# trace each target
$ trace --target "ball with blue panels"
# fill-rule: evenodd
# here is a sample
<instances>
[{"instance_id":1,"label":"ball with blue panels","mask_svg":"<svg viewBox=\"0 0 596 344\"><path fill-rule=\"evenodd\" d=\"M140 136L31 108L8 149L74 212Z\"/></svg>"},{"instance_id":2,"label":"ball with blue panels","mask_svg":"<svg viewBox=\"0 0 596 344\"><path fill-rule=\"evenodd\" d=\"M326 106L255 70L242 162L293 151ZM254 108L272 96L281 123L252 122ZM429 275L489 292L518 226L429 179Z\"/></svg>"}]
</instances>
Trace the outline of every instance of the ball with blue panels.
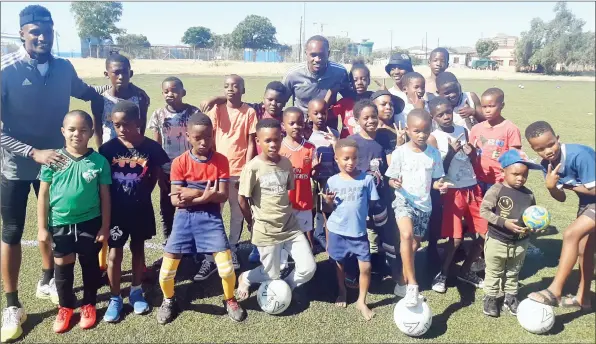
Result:
<instances>
[{"instance_id":1,"label":"ball with blue panels","mask_svg":"<svg viewBox=\"0 0 596 344\"><path fill-rule=\"evenodd\" d=\"M541 231L546 229L550 224L551 220L551 216L548 210L541 206L534 205L526 209L523 214L522 218L524 223L530 230L535 231Z\"/></svg>"}]
</instances>

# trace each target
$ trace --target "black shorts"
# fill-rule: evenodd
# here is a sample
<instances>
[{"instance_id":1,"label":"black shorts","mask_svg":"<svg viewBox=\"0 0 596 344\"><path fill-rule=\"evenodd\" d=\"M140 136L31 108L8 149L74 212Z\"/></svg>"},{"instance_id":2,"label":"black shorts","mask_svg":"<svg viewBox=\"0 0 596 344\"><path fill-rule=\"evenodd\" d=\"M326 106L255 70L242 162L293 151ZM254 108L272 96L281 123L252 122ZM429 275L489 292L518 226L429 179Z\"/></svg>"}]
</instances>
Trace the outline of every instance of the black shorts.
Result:
<instances>
[{"instance_id":1,"label":"black shorts","mask_svg":"<svg viewBox=\"0 0 596 344\"><path fill-rule=\"evenodd\" d=\"M94 242L102 224L101 217L98 217L93 219L76 224L56 226L51 226L49 230L52 237L53 257L61 258L73 253L80 254L85 254L98 255L102 245L100 242Z\"/></svg>"},{"instance_id":2,"label":"black shorts","mask_svg":"<svg viewBox=\"0 0 596 344\"><path fill-rule=\"evenodd\" d=\"M23 234L25 222L28 199L31 187L32 186L36 195L38 194L40 182L37 180L28 181L18 180L7 180L4 176L0 176L0 212L2 220L2 242L11 245L15 245L20 243Z\"/></svg>"},{"instance_id":3,"label":"black shorts","mask_svg":"<svg viewBox=\"0 0 596 344\"><path fill-rule=\"evenodd\" d=\"M130 236L131 242L143 242L152 238L156 233L156 226L154 212L152 205L149 206L134 210L124 209L127 211L118 211L114 212L114 207L112 207L112 216L108 244L110 248L123 248Z\"/></svg>"}]
</instances>

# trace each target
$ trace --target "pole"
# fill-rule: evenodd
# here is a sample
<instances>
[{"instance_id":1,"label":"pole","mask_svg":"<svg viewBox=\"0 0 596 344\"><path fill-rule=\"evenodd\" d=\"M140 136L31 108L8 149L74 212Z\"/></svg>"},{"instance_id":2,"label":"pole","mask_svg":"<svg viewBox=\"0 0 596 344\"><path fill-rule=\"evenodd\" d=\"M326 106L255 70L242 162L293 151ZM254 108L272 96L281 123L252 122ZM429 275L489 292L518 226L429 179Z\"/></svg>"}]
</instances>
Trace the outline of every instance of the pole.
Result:
<instances>
[{"instance_id":1,"label":"pole","mask_svg":"<svg viewBox=\"0 0 596 344\"><path fill-rule=\"evenodd\" d=\"M300 23L299 40L299 49L298 62L301 62L302 56L302 33L303 21L303 17L301 17Z\"/></svg>"},{"instance_id":2,"label":"pole","mask_svg":"<svg viewBox=\"0 0 596 344\"><path fill-rule=\"evenodd\" d=\"M426 31L425 36L426 43L425 52L425 57L428 61L428 36Z\"/></svg>"},{"instance_id":3,"label":"pole","mask_svg":"<svg viewBox=\"0 0 596 344\"><path fill-rule=\"evenodd\" d=\"M303 32L303 42L307 43L306 42L306 2L303 2L303 23L304 23L302 28Z\"/></svg>"},{"instance_id":4,"label":"pole","mask_svg":"<svg viewBox=\"0 0 596 344\"><path fill-rule=\"evenodd\" d=\"M60 51L59 46L59 39L60 35L59 35L58 31L55 32L56 38L56 55L60 56L59 55Z\"/></svg>"},{"instance_id":5,"label":"pole","mask_svg":"<svg viewBox=\"0 0 596 344\"><path fill-rule=\"evenodd\" d=\"M439 40L439 38L437 38L437 47L440 47Z\"/></svg>"},{"instance_id":6,"label":"pole","mask_svg":"<svg viewBox=\"0 0 596 344\"><path fill-rule=\"evenodd\" d=\"M392 51L393 47L392 42L392 38L393 30L390 30L390 55L392 55Z\"/></svg>"}]
</instances>

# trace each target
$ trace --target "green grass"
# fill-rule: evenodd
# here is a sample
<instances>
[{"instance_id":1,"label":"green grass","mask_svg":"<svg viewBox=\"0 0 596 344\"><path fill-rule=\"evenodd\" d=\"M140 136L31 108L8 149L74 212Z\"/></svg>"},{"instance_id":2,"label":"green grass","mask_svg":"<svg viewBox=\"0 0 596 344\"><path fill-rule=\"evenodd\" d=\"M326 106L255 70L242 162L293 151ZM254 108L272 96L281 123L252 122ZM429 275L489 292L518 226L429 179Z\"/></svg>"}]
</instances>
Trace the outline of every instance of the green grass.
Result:
<instances>
[{"instance_id":1,"label":"green grass","mask_svg":"<svg viewBox=\"0 0 596 344\"><path fill-rule=\"evenodd\" d=\"M337 309L332 303L335 297L336 285L333 268L323 253L317 256L318 270L314 279L306 285L312 301L303 308L293 304L282 316L270 316L261 312L253 295L243 306L248 310L248 320L237 325L225 316L221 303L221 285L216 274L206 282L195 284L188 279L194 274L190 262L184 262L177 283L176 291L185 309L173 323L162 327L156 323L156 309L163 299L158 284L145 285L147 297L154 308L148 316L136 316L125 306L125 318L117 325L100 322L93 330L83 331L76 327L66 334L56 335L50 330L57 310L50 302L34 299L35 286L40 274L40 256L37 248L24 246L20 280L20 294L29 315L23 340L27 342L156 342L410 342L421 341L404 336L393 323L393 283L389 280L373 284L368 302L378 315L370 322L363 321L352 303L347 309ZM423 291L434 314L433 324L423 341L442 342L515 342L519 343L540 342L595 342L595 313L586 314L556 309L556 323L550 334L539 336L531 334L521 328L514 317L506 314L495 320L482 315L481 301L483 292L463 286L454 287L454 281L444 296L430 291L430 281L436 272L435 267L428 267L422 254L417 258L417 271ZM522 132L530 122L541 119L549 120L563 141L595 146L594 112L595 94L593 83L536 81L524 83L525 89L519 90L517 81L478 81L464 80L463 89L480 93L488 87L496 86L505 90L506 100L504 116L517 124ZM539 204L546 206L551 212L554 224L560 232L533 241L544 253L543 257L529 257L521 273L521 297L547 286L555 273L561 246L561 232L575 217L578 199L572 195L565 204L560 204L550 198L544 188L541 175L537 172L531 172L529 186L535 193ZM223 80L219 77L182 76L188 93L185 101L196 105L207 96L219 94ZM165 76L150 75L134 76L133 82L146 90L152 100L150 112L163 105L159 84ZM260 101L265 86L271 78L251 78L246 80L247 92L245 100L253 102ZM36 239L35 204L33 196L29 204L24 240ZM99 317L103 316L109 294L108 287L100 289ZM576 269L568 281L565 292L574 293L578 282L578 274ZM155 262L161 255L159 250L147 250L147 263ZM75 99L70 107L89 110L89 105ZM127 273L123 280L124 293L128 293L131 274ZM126 250L123 271L130 271L130 255ZM76 281L77 297L82 298L80 274ZM103 84L107 80L99 78L86 80L92 84ZM247 260L248 252L245 248L240 256L243 261ZM158 199L155 191L153 199L158 214ZM152 243L159 243L162 237L158 234ZM354 302L357 294L351 293L349 301Z\"/></svg>"}]
</instances>

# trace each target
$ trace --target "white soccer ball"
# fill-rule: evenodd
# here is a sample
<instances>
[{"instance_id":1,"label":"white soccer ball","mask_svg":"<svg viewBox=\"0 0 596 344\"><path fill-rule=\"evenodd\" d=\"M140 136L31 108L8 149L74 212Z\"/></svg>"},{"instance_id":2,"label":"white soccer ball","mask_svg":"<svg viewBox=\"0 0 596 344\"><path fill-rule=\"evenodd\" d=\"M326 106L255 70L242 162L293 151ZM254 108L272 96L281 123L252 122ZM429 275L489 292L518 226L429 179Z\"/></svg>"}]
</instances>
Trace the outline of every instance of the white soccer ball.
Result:
<instances>
[{"instance_id":1,"label":"white soccer ball","mask_svg":"<svg viewBox=\"0 0 596 344\"><path fill-rule=\"evenodd\" d=\"M522 86L519 88L524 89L525 88L524 85L520 85Z\"/></svg>"},{"instance_id":2,"label":"white soccer ball","mask_svg":"<svg viewBox=\"0 0 596 344\"><path fill-rule=\"evenodd\" d=\"M259 305L264 312L275 315L284 312L290 305L292 297L292 291L288 284L282 280L271 280L263 283L260 286L257 293L257 300Z\"/></svg>"},{"instance_id":3,"label":"white soccer ball","mask_svg":"<svg viewBox=\"0 0 596 344\"><path fill-rule=\"evenodd\" d=\"M432 324L432 313L428 304L421 299L415 307L406 307L404 299L401 299L396 305L394 309L394 320L400 331L409 336L414 337L419 337L426 333Z\"/></svg>"},{"instance_id":4,"label":"white soccer ball","mask_svg":"<svg viewBox=\"0 0 596 344\"><path fill-rule=\"evenodd\" d=\"M528 331L535 334L542 334L548 332L553 327L555 320L555 315L552 307L532 300L528 298L526 298L518 305L517 316L518 321L523 328Z\"/></svg>"}]
</instances>

